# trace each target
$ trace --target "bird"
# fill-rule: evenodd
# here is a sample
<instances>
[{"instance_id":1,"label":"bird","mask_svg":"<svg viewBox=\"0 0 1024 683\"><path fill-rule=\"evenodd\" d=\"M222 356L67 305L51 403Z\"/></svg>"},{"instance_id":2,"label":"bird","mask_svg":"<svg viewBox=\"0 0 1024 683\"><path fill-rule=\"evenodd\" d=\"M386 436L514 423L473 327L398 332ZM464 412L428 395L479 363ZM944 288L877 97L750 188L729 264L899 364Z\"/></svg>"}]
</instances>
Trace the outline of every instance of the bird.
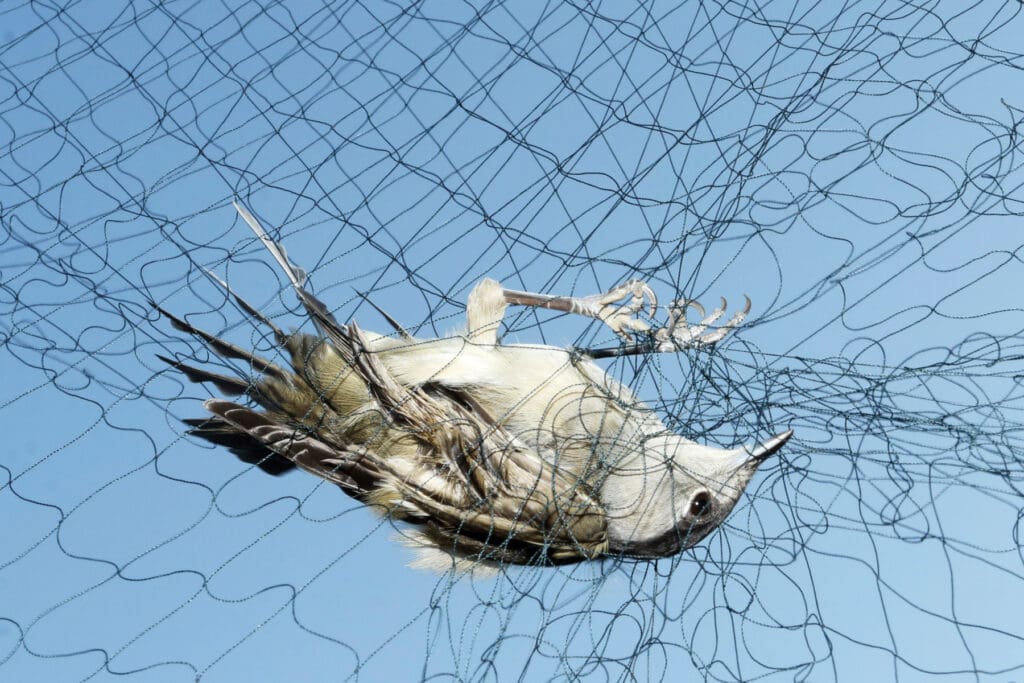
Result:
<instances>
[{"instance_id":1,"label":"bird","mask_svg":"<svg viewBox=\"0 0 1024 683\"><path fill-rule=\"evenodd\" d=\"M205 271L255 322L266 327L289 362L283 366L199 328L153 303L174 328L199 340L220 356L235 362L237 374L226 374L163 355L158 357L190 381L210 385L225 396L204 400L205 417L184 419L189 434L229 450L240 459L276 476L298 468L337 485L347 494L402 525L419 555L413 566L439 570L512 565L561 565L613 557L647 560L674 556L698 543L725 521L759 466L793 436L789 429L755 445L726 449L700 444L668 429L657 413L594 362L604 357L680 351L713 346L743 322L752 302L719 328L708 330L726 311L726 300L708 316L698 302L681 298L668 304L668 322L656 330L636 315L649 307L652 318L658 310L654 290L642 280L631 280L598 295L572 297L508 290L493 278L482 279L467 297L465 331L441 338L417 338L369 301L395 330L387 335L364 330L353 321L342 324L307 287L307 277L246 207L235 201L235 209L283 271L317 332L284 331L212 272ZM591 350L501 342L498 333L508 306L542 307L601 320L622 340L616 348ZM704 318L697 324L687 324L686 313L692 307Z\"/></svg>"}]
</instances>

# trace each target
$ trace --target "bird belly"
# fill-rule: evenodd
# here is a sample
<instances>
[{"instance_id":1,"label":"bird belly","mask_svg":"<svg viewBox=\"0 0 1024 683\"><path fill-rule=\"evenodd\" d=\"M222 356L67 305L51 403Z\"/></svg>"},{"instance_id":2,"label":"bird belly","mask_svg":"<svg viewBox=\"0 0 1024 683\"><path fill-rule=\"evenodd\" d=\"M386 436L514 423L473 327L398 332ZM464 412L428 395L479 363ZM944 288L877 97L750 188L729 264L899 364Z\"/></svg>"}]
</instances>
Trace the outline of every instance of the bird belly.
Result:
<instances>
[{"instance_id":1,"label":"bird belly","mask_svg":"<svg viewBox=\"0 0 1024 683\"><path fill-rule=\"evenodd\" d=\"M602 370L589 361L574 358L565 348L537 345L479 345L460 337L412 341L396 346L391 339L380 351L382 361L396 380L407 386L423 386L435 383L465 392L487 413L490 419L553 464L579 473L591 469L588 465L600 451L624 451L635 437L636 421L622 403L636 403L641 412L647 412L624 387L606 377Z\"/></svg>"}]
</instances>

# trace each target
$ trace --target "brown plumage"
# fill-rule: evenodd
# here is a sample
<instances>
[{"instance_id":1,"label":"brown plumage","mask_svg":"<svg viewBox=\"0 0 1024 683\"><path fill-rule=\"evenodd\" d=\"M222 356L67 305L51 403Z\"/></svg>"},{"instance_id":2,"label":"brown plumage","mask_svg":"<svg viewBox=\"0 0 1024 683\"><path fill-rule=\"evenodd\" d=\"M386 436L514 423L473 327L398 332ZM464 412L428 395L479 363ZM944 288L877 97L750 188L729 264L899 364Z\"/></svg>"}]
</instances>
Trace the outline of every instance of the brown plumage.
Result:
<instances>
[{"instance_id":1,"label":"brown plumage","mask_svg":"<svg viewBox=\"0 0 1024 683\"><path fill-rule=\"evenodd\" d=\"M209 398L204 404L211 416L186 420L191 434L225 447L245 461L275 475L297 467L336 484L348 494L416 528L415 537L433 567L505 563L567 563L613 554L641 557L667 556L695 543L724 520L759 463L789 438L788 431L753 449L721 450L703 446L668 432L657 416L582 354L554 347L498 344L497 332L507 304L542 306L600 318L631 343L630 331L645 338L615 353L647 353L715 343L740 322L745 311L714 333L703 331L725 308L690 328L681 315L693 302L675 302L670 309L670 325L654 333L632 316L654 292L637 280L596 297L566 298L506 290L492 280L483 280L468 298L466 334L442 339L416 340L395 324L398 339L363 331L354 323L342 324L304 287L304 276L246 209L238 210L283 269L320 334L286 333L236 295L240 307L271 330L290 362L287 369L199 329L159 308L175 328L198 338L219 355L248 364L250 375L243 379L163 358L191 381L207 383L243 402ZM613 302L631 295L632 303L618 308Z\"/></svg>"}]
</instances>

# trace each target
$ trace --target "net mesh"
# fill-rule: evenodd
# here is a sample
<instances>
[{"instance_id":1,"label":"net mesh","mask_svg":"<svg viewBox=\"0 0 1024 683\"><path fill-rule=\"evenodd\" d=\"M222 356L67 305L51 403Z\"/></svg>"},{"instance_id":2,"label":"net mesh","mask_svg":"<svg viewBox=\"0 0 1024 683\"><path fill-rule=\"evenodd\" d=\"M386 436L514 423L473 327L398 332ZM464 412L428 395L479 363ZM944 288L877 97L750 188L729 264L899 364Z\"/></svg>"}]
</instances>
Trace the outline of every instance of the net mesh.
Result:
<instances>
[{"instance_id":1,"label":"net mesh","mask_svg":"<svg viewBox=\"0 0 1024 683\"><path fill-rule=\"evenodd\" d=\"M1020 126L1024 110L1020 2L761 2L538 3L12 2L0 7L0 405L5 437L0 474L0 675L9 680L544 680L756 680L1012 680L1024 670L1022 515L1022 308ZM180 418L194 417L207 394L156 360L157 353L220 361L155 315L150 300L265 356L275 345L203 271L209 268L281 325L308 326L287 284L230 206L236 196L260 216L338 318L386 332L363 293L419 337L446 335L462 325L467 292L485 275L520 290L587 295L640 276L664 297L755 302L749 321L715 349L601 361L682 435L725 447L792 427L797 436L761 470L726 523L696 548L660 561L605 560L561 567L504 567L494 577L414 571L393 525L309 475L270 476L186 435ZM615 345L610 331L583 319L520 308L506 318L505 339L589 347Z\"/></svg>"}]
</instances>

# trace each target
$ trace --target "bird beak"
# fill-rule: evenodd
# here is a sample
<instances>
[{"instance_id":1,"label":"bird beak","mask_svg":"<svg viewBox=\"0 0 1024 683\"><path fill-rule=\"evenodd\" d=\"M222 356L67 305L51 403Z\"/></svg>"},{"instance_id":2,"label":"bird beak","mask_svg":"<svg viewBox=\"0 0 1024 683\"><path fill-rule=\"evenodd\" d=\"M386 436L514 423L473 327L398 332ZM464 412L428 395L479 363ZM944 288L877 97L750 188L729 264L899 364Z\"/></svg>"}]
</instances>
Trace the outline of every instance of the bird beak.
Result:
<instances>
[{"instance_id":1,"label":"bird beak","mask_svg":"<svg viewBox=\"0 0 1024 683\"><path fill-rule=\"evenodd\" d=\"M741 464L755 468L764 460L779 450L793 435L793 430L791 429L770 438L754 447L744 447L740 450Z\"/></svg>"}]
</instances>

